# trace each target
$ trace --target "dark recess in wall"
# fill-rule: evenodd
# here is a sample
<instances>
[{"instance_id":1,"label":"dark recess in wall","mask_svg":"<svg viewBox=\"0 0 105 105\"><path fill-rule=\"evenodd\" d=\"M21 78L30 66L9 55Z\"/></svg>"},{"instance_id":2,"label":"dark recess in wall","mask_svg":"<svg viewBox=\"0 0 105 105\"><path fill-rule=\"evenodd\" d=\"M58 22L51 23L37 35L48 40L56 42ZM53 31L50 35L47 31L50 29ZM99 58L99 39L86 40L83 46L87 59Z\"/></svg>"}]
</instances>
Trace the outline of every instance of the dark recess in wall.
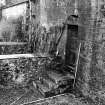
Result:
<instances>
[{"instance_id":1,"label":"dark recess in wall","mask_svg":"<svg viewBox=\"0 0 105 105\"><path fill-rule=\"evenodd\" d=\"M78 26L76 25L68 25L67 39L66 48L66 64L69 65L74 66L75 65L76 55L75 53L71 51L71 47L72 48L74 47L70 46L74 44L75 45L75 40L74 42L74 43L73 43L71 39L73 35L74 36L77 37L78 35Z\"/></svg>"}]
</instances>

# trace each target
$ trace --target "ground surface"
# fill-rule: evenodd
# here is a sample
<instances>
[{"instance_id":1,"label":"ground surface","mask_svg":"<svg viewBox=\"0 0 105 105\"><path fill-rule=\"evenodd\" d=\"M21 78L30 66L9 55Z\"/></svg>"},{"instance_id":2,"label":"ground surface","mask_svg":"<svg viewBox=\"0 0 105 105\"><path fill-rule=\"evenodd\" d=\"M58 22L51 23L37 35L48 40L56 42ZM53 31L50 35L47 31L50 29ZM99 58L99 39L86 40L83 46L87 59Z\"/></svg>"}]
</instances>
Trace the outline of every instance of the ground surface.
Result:
<instances>
[{"instance_id":1,"label":"ground surface","mask_svg":"<svg viewBox=\"0 0 105 105\"><path fill-rule=\"evenodd\" d=\"M19 105L29 102L37 100L41 98L43 98L41 94L37 91L29 90L26 92L24 89L20 88L21 89L17 88L19 89L12 89L4 90L0 89L0 105Z\"/></svg>"},{"instance_id":2,"label":"ground surface","mask_svg":"<svg viewBox=\"0 0 105 105\"><path fill-rule=\"evenodd\" d=\"M27 92L23 89L21 88L17 88L19 89L10 89L6 90L0 89L0 105L88 105L84 103L83 102L76 98L75 97L74 95L68 94L59 95L57 96L52 98L48 98L44 99L40 93L36 90L33 91L32 89L28 90ZM38 101L39 100L41 101Z\"/></svg>"}]
</instances>

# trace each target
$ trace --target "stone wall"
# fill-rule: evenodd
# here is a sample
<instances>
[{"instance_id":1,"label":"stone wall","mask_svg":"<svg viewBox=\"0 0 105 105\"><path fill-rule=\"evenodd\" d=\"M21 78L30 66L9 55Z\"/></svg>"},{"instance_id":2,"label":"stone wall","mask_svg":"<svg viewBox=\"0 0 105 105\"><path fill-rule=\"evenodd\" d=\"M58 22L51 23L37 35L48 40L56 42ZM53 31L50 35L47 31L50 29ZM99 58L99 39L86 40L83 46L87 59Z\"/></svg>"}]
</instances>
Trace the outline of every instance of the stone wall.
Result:
<instances>
[{"instance_id":1,"label":"stone wall","mask_svg":"<svg viewBox=\"0 0 105 105\"><path fill-rule=\"evenodd\" d=\"M86 0L88 1L83 0L79 0L79 6L78 4L79 10L79 22L81 25L80 27L79 25L78 34L78 40L80 44L81 42L80 57L78 66L77 79L76 86L80 88L78 89L83 92L82 93L85 95L88 95L89 93L89 86L90 72L92 56L92 35L91 31L92 32L91 28L93 23L93 21L88 20L91 19L91 10L92 12L91 5L91 0Z\"/></svg>"},{"instance_id":2,"label":"stone wall","mask_svg":"<svg viewBox=\"0 0 105 105\"><path fill-rule=\"evenodd\" d=\"M44 18L42 18L43 20L42 24L46 24L44 22L50 26L55 26L61 24L66 20L68 15L73 14L74 6L74 0L53 0L51 1L47 0L43 0L43 1L42 5L43 5L42 7L42 11L41 11L43 15L42 17ZM43 4L44 3L44 5Z\"/></svg>"},{"instance_id":3,"label":"stone wall","mask_svg":"<svg viewBox=\"0 0 105 105\"><path fill-rule=\"evenodd\" d=\"M104 37L105 30L103 29L105 28L104 21L105 20L103 15L101 11L100 10L101 4L103 4L103 2L98 0L86 0L88 1L83 0L79 0L79 4L80 22L83 26L82 28L79 28L79 37L82 44L81 48L81 52L78 69L76 86L78 87L78 88L84 95L89 96L93 96L96 94L100 94L100 92L103 92L105 88L105 77L104 55L104 42L105 44Z\"/></svg>"},{"instance_id":4,"label":"stone wall","mask_svg":"<svg viewBox=\"0 0 105 105\"><path fill-rule=\"evenodd\" d=\"M102 11L101 13L101 8L100 8L102 3L105 4L101 1L103 0L99 1L98 6L98 14L100 14L96 17L98 17L95 23L95 27L94 31L95 33L93 35L93 40L94 44L93 45L92 60L93 61L91 67L91 74L90 74L92 78L91 79L90 85L91 83L92 85L93 86L89 85L92 87L89 87L93 89L91 90L95 90L94 91L99 93L99 91L104 91L105 87L105 83L104 85L105 79L104 64L104 46L105 40L104 42L104 37L103 37L105 32L104 27L105 29L104 21L104 17Z\"/></svg>"}]
</instances>

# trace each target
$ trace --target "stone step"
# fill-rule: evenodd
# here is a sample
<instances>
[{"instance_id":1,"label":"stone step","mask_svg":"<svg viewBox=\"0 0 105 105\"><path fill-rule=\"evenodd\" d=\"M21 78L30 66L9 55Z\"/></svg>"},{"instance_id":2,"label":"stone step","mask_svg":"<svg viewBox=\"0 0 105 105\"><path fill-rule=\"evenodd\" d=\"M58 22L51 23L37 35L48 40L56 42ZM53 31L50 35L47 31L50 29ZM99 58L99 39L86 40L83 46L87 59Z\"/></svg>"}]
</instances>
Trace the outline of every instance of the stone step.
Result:
<instances>
[{"instance_id":1,"label":"stone step","mask_svg":"<svg viewBox=\"0 0 105 105\"><path fill-rule=\"evenodd\" d=\"M46 78L48 79L43 78L43 84L50 89L52 89L57 88L57 84L52 81L53 80Z\"/></svg>"},{"instance_id":2,"label":"stone step","mask_svg":"<svg viewBox=\"0 0 105 105\"><path fill-rule=\"evenodd\" d=\"M50 95L54 95L62 93L70 87L71 87L72 81L74 77L69 73L67 72L62 73L55 71L47 71L48 77L44 77L43 76L42 81L36 83L37 86L39 91L41 92L44 97L46 97Z\"/></svg>"},{"instance_id":3,"label":"stone step","mask_svg":"<svg viewBox=\"0 0 105 105\"><path fill-rule=\"evenodd\" d=\"M74 76L69 73L61 74L54 71L50 71L48 74L50 79L51 79L57 84L62 81L70 80L74 79Z\"/></svg>"},{"instance_id":4,"label":"stone step","mask_svg":"<svg viewBox=\"0 0 105 105\"><path fill-rule=\"evenodd\" d=\"M37 87L40 92L44 97L48 96L48 95L51 90L43 84L39 83L37 83Z\"/></svg>"}]
</instances>

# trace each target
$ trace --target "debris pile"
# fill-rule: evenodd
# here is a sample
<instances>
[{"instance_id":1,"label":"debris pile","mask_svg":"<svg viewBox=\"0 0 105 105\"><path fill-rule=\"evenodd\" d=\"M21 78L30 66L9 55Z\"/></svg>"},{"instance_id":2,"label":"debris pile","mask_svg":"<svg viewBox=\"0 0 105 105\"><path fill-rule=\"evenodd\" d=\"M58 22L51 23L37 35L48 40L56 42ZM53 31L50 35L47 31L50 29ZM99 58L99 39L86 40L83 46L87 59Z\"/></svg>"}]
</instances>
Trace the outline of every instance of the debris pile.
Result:
<instances>
[{"instance_id":1,"label":"debris pile","mask_svg":"<svg viewBox=\"0 0 105 105\"><path fill-rule=\"evenodd\" d=\"M72 86L73 81L74 77L67 71L66 72L64 66L62 66L63 61L59 60L57 62L57 58L43 57L36 57L34 58L25 58L11 59L1 60L0 67L0 87L3 88L21 87L26 88L26 87L30 87L32 85L36 88L46 97L53 95L62 93L64 92ZM55 60L56 58L56 63L53 62L55 62L54 58Z\"/></svg>"},{"instance_id":2,"label":"debris pile","mask_svg":"<svg viewBox=\"0 0 105 105\"><path fill-rule=\"evenodd\" d=\"M32 81L33 78L35 81L39 79L41 72L41 67L37 65L41 62L40 58L19 58L17 59L13 59L1 60L0 63L1 61L0 66L0 87L4 87L5 89L5 87L10 88L15 86L19 86L19 85L24 87L25 86Z\"/></svg>"}]
</instances>

